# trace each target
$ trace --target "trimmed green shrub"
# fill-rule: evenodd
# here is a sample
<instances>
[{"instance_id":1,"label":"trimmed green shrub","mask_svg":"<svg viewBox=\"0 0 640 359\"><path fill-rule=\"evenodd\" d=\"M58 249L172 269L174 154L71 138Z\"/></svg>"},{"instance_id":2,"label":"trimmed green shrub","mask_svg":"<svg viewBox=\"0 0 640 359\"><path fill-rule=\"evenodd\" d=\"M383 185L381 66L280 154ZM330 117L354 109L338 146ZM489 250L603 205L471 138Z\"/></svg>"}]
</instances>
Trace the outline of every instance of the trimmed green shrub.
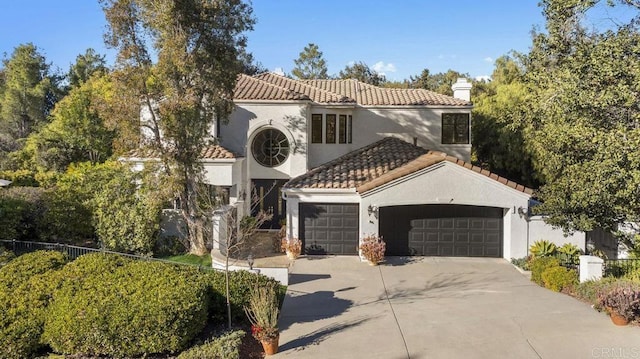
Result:
<instances>
[{"instance_id":1,"label":"trimmed green shrub","mask_svg":"<svg viewBox=\"0 0 640 359\"><path fill-rule=\"evenodd\" d=\"M203 281L193 280L199 277L195 269L175 266L157 262L134 261L100 253L83 256L66 266L61 273L65 279L50 306L44 329L43 338L56 352L77 355L120 357L146 355L156 353L175 353L184 349L203 329L207 320L208 289Z\"/></svg>"},{"instance_id":2,"label":"trimmed green shrub","mask_svg":"<svg viewBox=\"0 0 640 359\"><path fill-rule=\"evenodd\" d=\"M245 335L245 331L237 330L225 334L201 345L195 346L179 355L177 359L240 359L240 354L239 349L243 338Z\"/></svg>"},{"instance_id":3,"label":"trimmed green shrub","mask_svg":"<svg viewBox=\"0 0 640 359\"><path fill-rule=\"evenodd\" d=\"M576 285L578 281L578 277L576 271L574 270L559 266L554 266L552 267L548 267L542 274L542 278L545 287L556 292L560 292L564 289L571 288Z\"/></svg>"},{"instance_id":4,"label":"trimmed green shrub","mask_svg":"<svg viewBox=\"0 0 640 359\"><path fill-rule=\"evenodd\" d=\"M5 249L5 248L0 246L0 268L7 264L13 259L15 258L15 257L14 253L10 251Z\"/></svg>"},{"instance_id":5,"label":"trimmed green shrub","mask_svg":"<svg viewBox=\"0 0 640 359\"><path fill-rule=\"evenodd\" d=\"M240 323L249 323L243 308L248 305L251 294L251 289L255 286L261 286L270 283L276 286L278 293L280 304L281 305L286 291L286 287L282 286L274 279L247 271L230 271L230 299L232 314L232 321ZM209 309L211 317L215 320L225 321L227 317L225 294L225 276L223 271L211 271L204 274L212 292L210 296L211 300Z\"/></svg>"},{"instance_id":6,"label":"trimmed green shrub","mask_svg":"<svg viewBox=\"0 0 640 359\"><path fill-rule=\"evenodd\" d=\"M557 258L553 257L537 257L532 260L531 265L531 280L541 286L544 286L544 282L542 278L542 274L547 268L559 266L559 262Z\"/></svg>"},{"instance_id":7,"label":"trimmed green shrub","mask_svg":"<svg viewBox=\"0 0 640 359\"><path fill-rule=\"evenodd\" d=\"M30 357L42 347L41 340L46 313L46 309L51 300L52 296L60 281L58 269L62 267L66 261L64 256L59 252L47 251L36 251L16 258L0 269L0 323L0 352L3 358L21 358Z\"/></svg>"}]
</instances>

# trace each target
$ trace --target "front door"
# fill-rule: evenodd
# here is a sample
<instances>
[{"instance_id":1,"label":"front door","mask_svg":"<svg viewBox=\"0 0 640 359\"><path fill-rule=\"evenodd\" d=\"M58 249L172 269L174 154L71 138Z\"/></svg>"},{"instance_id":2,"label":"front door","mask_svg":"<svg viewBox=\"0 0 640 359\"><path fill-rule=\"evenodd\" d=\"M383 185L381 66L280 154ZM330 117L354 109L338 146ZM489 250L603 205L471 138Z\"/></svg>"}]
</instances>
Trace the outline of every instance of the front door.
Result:
<instances>
[{"instance_id":1,"label":"front door","mask_svg":"<svg viewBox=\"0 0 640 359\"><path fill-rule=\"evenodd\" d=\"M282 199L281 187L289 180L267 179L254 179L252 182L253 199L252 208L252 215L256 216L259 211L264 211L272 214L273 216L270 220L265 222L260 228L263 229L277 229L281 228L281 223L285 220L286 206L286 201Z\"/></svg>"}]
</instances>

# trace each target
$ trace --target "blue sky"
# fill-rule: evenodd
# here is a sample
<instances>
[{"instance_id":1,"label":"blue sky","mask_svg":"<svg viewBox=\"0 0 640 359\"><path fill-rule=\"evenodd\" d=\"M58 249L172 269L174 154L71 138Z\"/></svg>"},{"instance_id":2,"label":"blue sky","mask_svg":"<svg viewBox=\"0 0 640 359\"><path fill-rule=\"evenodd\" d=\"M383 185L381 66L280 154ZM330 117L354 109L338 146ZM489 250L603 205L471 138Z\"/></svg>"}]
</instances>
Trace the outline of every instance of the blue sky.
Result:
<instances>
[{"instance_id":1,"label":"blue sky","mask_svg":"<svg viewBox=\"0 0 640 359\"><path fill-rule=\"evenodd\" d=\"M536 0L460 0L456 1L408 0L385 1L379 0L253 0L253 8L257 21L254 31L248 33L250 52L269 70L280 68L289 73L294 66L293 61L309 42L316 43L324 54L330 74L336 74L352 61L362 61L386 75L390 80L401 80L420 73L426 67L433 73L454 69L474 77L490 75L496 58L512 50L527 52L531 43L531 31L534 26L543 26L543 19ZM51 63L66 72L77 56L90 46L106 56L109 62L113 62L114 52L105 48L102 37L106 26L103 13L97 0L30 0L0 2L0 54L10 56L13 48L22 43L33 42ZM593 26L610 15L606 8Z\"/></svg>"}]
</instances>

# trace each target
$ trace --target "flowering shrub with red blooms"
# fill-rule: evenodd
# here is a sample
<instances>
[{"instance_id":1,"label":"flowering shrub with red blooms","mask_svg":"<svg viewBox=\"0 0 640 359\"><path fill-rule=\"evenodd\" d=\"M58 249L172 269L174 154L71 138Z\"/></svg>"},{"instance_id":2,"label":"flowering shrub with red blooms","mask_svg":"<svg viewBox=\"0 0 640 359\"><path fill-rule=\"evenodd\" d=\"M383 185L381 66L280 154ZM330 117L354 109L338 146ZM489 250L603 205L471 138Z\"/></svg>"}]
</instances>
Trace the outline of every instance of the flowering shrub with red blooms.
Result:
<instances>
[{"instance_id":1,"label":"flowering shrub with red blooms","mask_svg":"<svg viewBox=\"0 0 640 359\"><path fill-rule=\"evenodd\" d=\"M382 238L375 235L370 235L362 239L361 244L359 248L362 252L362 255L369 261L374 264L377 264L383 261L385 256L386 244L382 239Z\"/></svg>"},{"instance_id":2,"label":"flowering shrub with red blooms","mask_svg":"<svg viewBox=\"0 0 640 359\"><path fill-rule=\"evenodd\" d=\"M266 328L255 325L251 325L251 333L253 337L260 341L269 340L275 338L279 335L279 332L277 328Z\"/></svg>"}]
</instances>

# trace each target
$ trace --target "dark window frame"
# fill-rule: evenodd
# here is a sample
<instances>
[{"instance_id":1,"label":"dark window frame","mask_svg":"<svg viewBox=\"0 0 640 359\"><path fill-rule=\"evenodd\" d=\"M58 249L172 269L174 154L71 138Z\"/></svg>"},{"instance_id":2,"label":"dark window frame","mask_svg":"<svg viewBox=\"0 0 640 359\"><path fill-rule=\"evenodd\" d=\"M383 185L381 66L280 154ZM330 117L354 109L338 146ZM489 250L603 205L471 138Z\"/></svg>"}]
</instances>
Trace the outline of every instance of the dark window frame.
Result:
<instances>
[{"instance_id":1,"label":"dark window frame","mask_svg":"<svg viewBox=\"0 0 640 359\"><path fill-rule=\"evenodd\" d=\"M441 144L470 144L470 113L442 113L441 132Z\"/></svg>"},{"instance_id":2,"label":"dark window frame","mask_svg":"<svg viewBox=\"0 0 640 359\"><path fill-rule=\"evenodd\" d=\"M323 133L324 126L323 125L323 115L321 114L312 114L311 133L311 143L323 143L324 138ZM319 128L316 127L316 122L317 124L319 119Z\"/></svg>"},{"instance_id":3,"label":"dark window frame","mask_svg":"<svg viewBox=\"0 0 640 359\"><path fill-rule=\"evenodd\" d=\"M347 143L351 144L353 136L352 135L352 115L348 115L347 120Z\"/></svg>"},{"instance_id":4,"label":"dark window frame","mask_svg":"<svg viewBox=\"0 0 640 359\"><path fill-rule=\"evenodd\" d=\"M326 136L326 143L329 144L335 144L337 140L337 115L335 114L326 114L325 118Z\"/></svg>"},{"instance_id":5,"label":"dark window frame","mask_svg":"<svg viewBox=\"0 0 640 359\"><path fill-rule=\"evenodd\" d=\"M343 144L347 143L347 115L341 114L338 117L338 143Z\"/></svg>"}]
</instances>

